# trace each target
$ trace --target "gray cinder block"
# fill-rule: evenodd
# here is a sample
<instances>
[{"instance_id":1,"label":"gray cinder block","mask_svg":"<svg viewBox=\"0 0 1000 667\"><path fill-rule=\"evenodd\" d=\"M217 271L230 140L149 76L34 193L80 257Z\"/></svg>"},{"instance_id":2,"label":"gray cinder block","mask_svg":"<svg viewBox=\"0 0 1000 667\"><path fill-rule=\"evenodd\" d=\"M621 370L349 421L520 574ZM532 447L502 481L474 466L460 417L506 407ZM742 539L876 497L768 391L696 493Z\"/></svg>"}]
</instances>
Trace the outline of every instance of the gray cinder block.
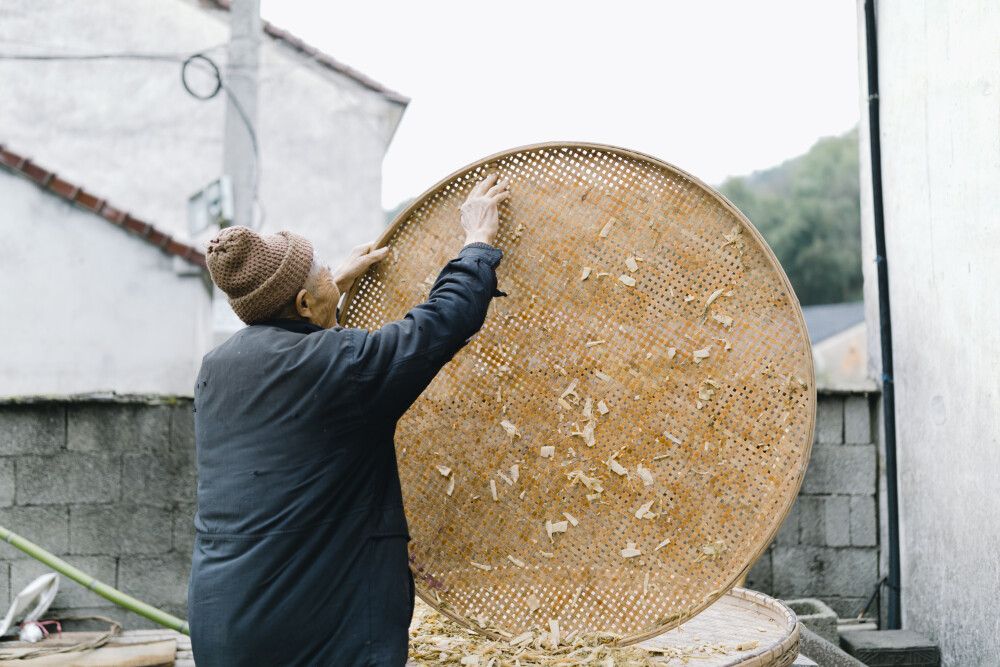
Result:
<instances>
[{"instance_id":1,"label":"gray cinder block","mask_svg":"<svg viewBox=\"0 0 1000 667\"><path fill-rule=\"evenodd\" d=\"M821 443L842 443L844 434L844 399L838 396L822 395L818 398L814 441Z\"/></svg>"},{"instance_id":2,"label":"gray cinder block","mask_svg":"<svg viewBox=\"0 0 1000 667\"><path fill-rule=\"evenodd\" d=\"M187 605L187 590L191 564L190 554L171 553L158 556L127 556L121 558L119 568L119 587L125 592L154 606L169 605Z\"/></svg>"},{"instance_id":3,"label":"gray cinder block","mask_svg":"<svg viewBox=\"0 0 1000 667\"><path fill-rule=\"evenodd\" d=\"M52 607L79 607L112 606L111 602L94 593L66 576L60 575L59 589ZM108 556L68 556L59 556L68 563L113 588L116 584L116 574L117 568L115 558ZM53 570L39 561L31 559L13 563L11 567L11 588L15 594L21 590L37 577Z\"/></svg>"},{"instance_id":4,"label":"gray cinder block","mask_svg":"<svg viewBox=\"0 0 1000 667\"><path fill-rule=\"evenodd\" d=\"M6 609L10 603L9 580L10 564L4 561L0 561L0 606Z\"/></svg>"},{"instance_id":5,"label":"gray cinder block","mask_svg":"<svg viewBox=\"0 0 1000 667\"><path fill-rule=\"evenodd\" d=\"M818 444L813 446L809 464L800 493L814 494L874 495L876 484L876 450L874 445L856 445L852 446L823 444Z\"/></svg>"},{"instance_id":6,"label":"gray cinder block","mask_svg":"<svg viewBox=\"0 0 1000 667\"><path fill-rule=\"evenodd\" d=\"M193 451L152 454L123 454L122 485L126 492L136 491L133 501L138 503L158 505L166 505L177 502L193 502L196 498L197 488L196 465Z\"/></svg>"},{"instance_id":7,"label":"gray cinder block","mask_svg":"<svg viewBox=\"0 0 1000 667\"><path fill-rule=\"evenodd\" d=\"M38 504L105 503L120 500L120 459L118 455L64 453L53 456L24 456L17 461L17 480L16 495L18 504Z\"/></svg>"},{"instance_id":8,"label":"gray cinder block","mask_svg":"<svg viewBox=\"0 0 1000 667\"><path fill-rule=\"evenodd\" d=\"M61 405L2 405L0 409L0 456L23 454L54 454L62 450L65 444L66 420L65 408Z\"/></svg>"},{"instance_id":9,"label":"gray cinder block","mask_svg":"<svg viewBox=\"0 0 1000 667\"><path fill-rule=\"evenodd\" d=\"M821 547L800 546L775 549L772 553L772 566L773 594L779 598L813 596L819 594L822 586L823 574L826 567L825 550Z\"/></svg>"},{"instance_id":10,"label":"gray cinder block","mask_svg":"<svg viewBox=\"0 0 1000 667\"><path fill-rule=\"evenodd\" d=\"M873 547L878 545L878 529L876 513L876 498L867 496L853 496L850 500L850 522L851 544L855 546Z\"/></svg>"},{"instance_id":11,"label":"gray cinder block","mask_svg":"<svg viewBox=\"0 0 1000 667\"><path fill-rule=\"evenodd\" d=\"M195 451L195 442L193 401L186 399L179 399L177 404L172 407L170 413L170 447L173 452Z\"/></svg>"},{"instance_id":12,"label":"gray cinder block","mask_svg":"<svg viewBox=\"0 0 1000 667\"><path fill-rule=\"evenodd\" d=\"M792 505L777 534L774 541L774 545L789 546L799 544L799 525L801 510L802 498L798 497Z\"/></svg>"},{"instance_id":13,"label":"gray cinder block","mask_svg":"<svg viewBox=\"0 0 1000 667\"><path fill-rule=\"evenodd\" d=\"M870 443L874 442L871 425L871 414L868 396L863 394L846 397L844 407L844 441L848 443Z\"/></svg>"},{"instance_id":14,"label":"gray cinder block","mask_svg":"<svg viewBox=\"0 0 1000 667\"><path fill-rule=\"evenodd\" d=\"M144 554L161 553L170 550L172 541L172 516L169 509L134 505L119 505L107 506L81 505L70 508L70 552L76 554Z\"/></svg>"},{"instance_id":15,"label":"gray cinder block","mask_svg":"<svg viewBox=\"0 0 1000 667\"><path fill-rule=\"evenodd\" d=\"M71 404L67 409L67 448L79 452L158 451L166 451L169 447L171 407L166 405L102 403Z\"/></svg>"},{"instance_id":16,"label":"gray cinder block","mask_svg":"<svg viewBox=\"0 0 1000 667\"><path fill-rule=\"evenodd\" d=\"M760 557L747 573L745 587L754 590L764 592L770 591L773 587L772 580L771 551L767 549Z\"/></svg>"},{"instance_id":17,"label":"gray cinder block","mask_svg":"<svg viewBox=\"0 0 1000 667\"><path fill-rule=\"evenodd\" d=\"M796 504L799 505L800 544L812 546L825 546L825 503L823 497L809 496L800 495Z\"/></svg>"},{"instance_id":18,"label":"gray cinder block","mask_svg":"<svg viewBox=\"0 0 1000 667\"><path fill-rule=\"evenodd\" d=\"M193 551L196 532L194 526L194 519L197 509L196 505L185 504L173 510L172 527L173 538L172 543L172 550L179 553L190 557Z\"/></svg>"},{"instance_id":19,"label":"gray cinder block","mask_svg":"<svg viewBox=\"0 0 1000 667\"><path fill-rule=\"evenodd\" d=\"M827 546L847 546L851 545L850 534L850 498L845 496L836 496L824 498L824 525L825 541Z\"/></svg>"},{"instance_id":20,"label":"gray cinder block","mask_svg":"<svg viewBox=\"0 0 1000 667\"><path fill-rule=\"evenodd\" d=\"M824 575L823 595L834 595L842 597L863 597L869 594L879 579L877 553L875 549L852 548L836 550L831 554L827 561Z\"/></svg>"},{"instance_id":21,"label":"gray cinder block","mask_svg":"<svg viewBox=\"0 0 1000 667\"><path fill-rule=\"evenodd\" d=\"M15 506L8 508L0 509L0 524L23 538L36 544L46 550L58 554L67 552L69 543L68 510L65 506L43 506L33 507ZM0 558L11 561L31 558L27 554L9 544L3 543L0 547Z\"/></svg>"},{"instance_id":22,"label":"gray cinder block","mask_svg":"<svg viewBox=\"0 0 1000 667\"><path fill-rule=\"evenodd\" d=\"M13 504L15 499L15 463L14 459L8 458L0 458L0 507L5 507Z\"/></svg>"}]
</instances>

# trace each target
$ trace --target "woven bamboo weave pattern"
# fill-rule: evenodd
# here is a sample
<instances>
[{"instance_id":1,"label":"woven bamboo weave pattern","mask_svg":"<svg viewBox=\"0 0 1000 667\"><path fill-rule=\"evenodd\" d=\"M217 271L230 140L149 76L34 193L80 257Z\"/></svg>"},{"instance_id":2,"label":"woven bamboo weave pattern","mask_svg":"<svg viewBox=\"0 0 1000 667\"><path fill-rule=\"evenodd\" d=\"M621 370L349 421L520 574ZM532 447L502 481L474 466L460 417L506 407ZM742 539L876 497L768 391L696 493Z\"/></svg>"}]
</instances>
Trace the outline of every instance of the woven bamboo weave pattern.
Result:
<instances>
[{"instance_id":1,"label":"woven bamboo weave pattern","mask_svg":"<svg viewBox=\"0 0 1000 667\"><path fill-rule=\"evenodd\" d=\"M629 642L655 636L705 608L727 590L770 542L796 496L809 455L816 404L810 348L800 308L774 256L749 222L719 194L683 171L643 154L594 144L540 144L492 156L448 177L408 206L380 238L391 254L357 283L343 315L343 325L375 330L424 300L440 268L460 251L463 236L457 210L474 184L494 170L510 182L510 198L500 206L501 230L496 243L506 254L497 274L506 298L495 298L482 331L446 366L397 425L397 455L411 537L411 563L420 596L448 616L490 635L547 629L557 619L562 632L614 632Z\"/></svg>"}]
</instances>

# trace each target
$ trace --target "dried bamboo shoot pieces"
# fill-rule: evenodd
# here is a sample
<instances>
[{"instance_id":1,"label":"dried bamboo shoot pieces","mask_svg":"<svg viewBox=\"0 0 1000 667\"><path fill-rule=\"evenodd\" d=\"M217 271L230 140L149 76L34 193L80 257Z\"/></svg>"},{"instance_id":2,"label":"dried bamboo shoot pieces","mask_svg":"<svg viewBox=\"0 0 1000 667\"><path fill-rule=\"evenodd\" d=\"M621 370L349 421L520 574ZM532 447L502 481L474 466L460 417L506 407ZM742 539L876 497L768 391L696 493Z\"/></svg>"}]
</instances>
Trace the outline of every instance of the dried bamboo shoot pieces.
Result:
<instances>
[{"instance_id":1,"label":"dried bamboo shoot pieces","mask_svg":"<svg viewBox=\"0 0 1000 667\"><path fill-rule=\"evenodd\" d=\"M640 519L647 518L651 519L657 516L650 511L654 501L648 501L640 506L635 513L635 518Z\"/></svg>"},{"instance_id":2,"label":"dried bamboo shoot pieces","mask_svg":"<svg viewBox=\"0 0 1000 667\"><path fill-rule=\"evenodd\" d=\"M515 437L520 438L521 436L519 431L513 423L507 420L502 420L500 424L507 434L510 440L513 441Z\"/></svg>"},{"instance_id":3,"label":"dried bamboo shoot pieces","mask_svg":"<svg viewBox=\"0 0 1000 667\"><path fill-rule=\"evenodd\" d=\"M632 542L628 542L625 547L621 552L622 558L632 558L637 557L642 555L642 551L636 548L636 543Z\"/></svg>"}]
</instances>

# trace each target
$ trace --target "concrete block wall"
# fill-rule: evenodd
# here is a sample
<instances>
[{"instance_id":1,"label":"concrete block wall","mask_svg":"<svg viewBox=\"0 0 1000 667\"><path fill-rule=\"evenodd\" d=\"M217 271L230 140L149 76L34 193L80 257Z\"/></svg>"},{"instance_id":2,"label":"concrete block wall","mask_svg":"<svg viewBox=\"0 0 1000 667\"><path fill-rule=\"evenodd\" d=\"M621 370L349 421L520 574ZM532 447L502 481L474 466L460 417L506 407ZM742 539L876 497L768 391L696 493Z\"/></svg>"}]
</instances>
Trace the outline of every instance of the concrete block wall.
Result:
<instances>
[{"instance_id":1,"label":"concrete block wall","mask_svg":"<svg viewBox=\"0 0 1000 667\"><path fill-rule=\"evenodd\" d=\"M0 401L0 523L95 577L139 599L184 618L196 503L196 468L191 399L115 399ZM812 458L798 498L775 540L748 575L746 586L782 598L817 597L843 616L856 615L880 576L877 504L876 395L820 393ZM53 611L58 614L95 614L122 620L128 628L155 627L151 622L118 608L64 577ZM8 544L0 544L0 614L6 610L12 596L47 568Z\"/></svg>"},{"instance_id":2,"label":"concrete block wall","mask_svg":"<svg viewBox=\"0 0 1000 667\"><path fill-rule=\"evenodd\" d=\"M809 465L797 499L774 541L748 574L746 586L783 599L809 597L821 599L842 617L854 617L860 612L879 579L878 481L877 421L875 412L878 396L870 393L836 393L819 391L814 441Z\"/></svg>"},{"instance_id":3,"label":"concrete block wall","mask_svg":"<svg viewBox=\"0 0 1000 667\"><path fill-rule=\"evenodd\" d=\"M186 592L194 534L193 521L196 508L196 473L192 399L111 397L0 402L0 524L105 583L182 618L187 618ZM129 628L157 627L151 622L114 605L67 578L61 577L59 593L51 609L53 615L100 615L121 621ZM0 543L0 614L5 613L13 595L49 568L6 543Z\"/></svg>"}]
</instances>

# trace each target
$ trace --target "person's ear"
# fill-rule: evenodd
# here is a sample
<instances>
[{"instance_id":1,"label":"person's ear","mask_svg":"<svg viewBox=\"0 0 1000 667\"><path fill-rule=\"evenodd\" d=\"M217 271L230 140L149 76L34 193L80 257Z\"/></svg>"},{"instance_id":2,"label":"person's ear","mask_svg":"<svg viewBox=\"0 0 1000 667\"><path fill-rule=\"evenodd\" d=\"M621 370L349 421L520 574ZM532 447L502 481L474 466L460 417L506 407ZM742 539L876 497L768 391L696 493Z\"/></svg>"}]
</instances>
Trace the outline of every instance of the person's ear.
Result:
<instances>
[{"instance_id":1,"label":"person's ear","mask_svg":"<svg viewBox=\"0 0 1000 667\"><path fill-rule=\"evenodd\" d=\"M313 299L311 294L307 290L303 288L298 293L295 300L295 307L299 316L304 319L309 320L312 314Z\"/></svg>"}]
</instances>

